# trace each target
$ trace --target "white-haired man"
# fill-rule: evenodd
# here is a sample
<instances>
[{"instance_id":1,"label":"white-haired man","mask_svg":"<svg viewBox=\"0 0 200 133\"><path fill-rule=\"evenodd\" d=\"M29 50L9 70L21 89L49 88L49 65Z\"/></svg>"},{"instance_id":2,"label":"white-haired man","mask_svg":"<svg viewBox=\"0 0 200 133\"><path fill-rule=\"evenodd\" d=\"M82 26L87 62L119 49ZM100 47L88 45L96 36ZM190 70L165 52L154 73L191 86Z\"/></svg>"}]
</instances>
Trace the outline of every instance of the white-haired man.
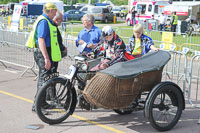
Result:
<instances>
[{"instance_id":1,"label":"white-haired man","mask_svg":"<svg viewBox=\"0 0 200 133\"><path fill-rule=\"evenodd\" d=\"M83 22L84 29L79 32L78 37L76 41L76 46L78 47L82 45L82 46L85 45L85 47L83 47L83 51L79 51L81 52L79 53L86 54L90 53L95 46L100 42L101 33L101 29L100 29L94 25L95 20L94 16L89 14L85 14L82 19L82 24Z\"/></svg>"}]
</instances>

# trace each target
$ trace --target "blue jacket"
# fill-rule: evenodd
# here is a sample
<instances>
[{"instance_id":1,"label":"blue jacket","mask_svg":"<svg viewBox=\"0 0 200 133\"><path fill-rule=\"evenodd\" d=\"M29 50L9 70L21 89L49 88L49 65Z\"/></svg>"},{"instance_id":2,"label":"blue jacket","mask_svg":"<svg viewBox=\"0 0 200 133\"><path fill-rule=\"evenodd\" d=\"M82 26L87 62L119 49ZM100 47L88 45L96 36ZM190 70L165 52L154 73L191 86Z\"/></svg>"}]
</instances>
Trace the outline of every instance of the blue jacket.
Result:
<instances>
[{"instance_id":1,"label":"blue jacket","mask_svg":"<svg viewBox=\"0 0 200 133\"><path fill-rule=\"evenodd\" d=\"M151 45L155 45L154 44L151 38L143 34L141 36L141 51L142 49L141 55L143 55L149 52L150 48ZM127 52L128 50L131 54L135 47L135 36L133 35L134 36L129 39L129 43L127 47Z\"/></svg>"}]
</instances>

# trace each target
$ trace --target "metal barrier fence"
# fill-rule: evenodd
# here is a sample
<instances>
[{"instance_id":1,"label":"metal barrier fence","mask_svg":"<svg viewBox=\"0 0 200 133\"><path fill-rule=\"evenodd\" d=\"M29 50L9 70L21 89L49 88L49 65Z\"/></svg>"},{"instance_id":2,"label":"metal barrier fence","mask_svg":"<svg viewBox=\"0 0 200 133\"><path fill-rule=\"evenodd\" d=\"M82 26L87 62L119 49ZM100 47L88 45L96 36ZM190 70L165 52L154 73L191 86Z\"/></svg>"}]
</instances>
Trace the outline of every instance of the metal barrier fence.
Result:
<instances>
[{"instance_id":1,"label":"metal barrier fence","mask_svg":"<svg viewBox=\"0 0 200 133\"><path fill-rule=\"evenodd\" d=\"M38 69L37 68L35 64L33 54L33 50L26 47L25 44L28 38L29 34L25 33L18 33L2 30L0 30L0 64L4 65L3 66L7 67L5 63L7 63L22 67L26 68L25 69L23 73L20 75L22 76L29 70L30 70L36 75L37 75L34 70ZM78 50L76 48L74 39L63 39L64 46L65 45L68 49L68 55L76 55L78 54ZM59 64L59 68L58 68L61 73L64 73L66 70L66 63L68 67L72 62L69 60L69 57L65 57Z\"/></svg>"},{"instance_id":2,"label":"metal barrier fence","mask_svg":"<svg viewBox=\"0 0 200 133\"><path fill-rule=\"evenodd\" d=\"M20 32L13 32L5 30L0 30L0 41L5 43L9 43L21 45L25 45L26 42L28 38L29 34L28 32L22 32L24 33Z\"/></svg>"},{"instance_id":3,"label":"metal barrier fence","mask_svg":"<svg viewBox=\"0 0 200 133\"><path fill-rule=\"evenodd\" d=\"M200 55L196 55L192 57L190 64L189 79L188 95L188 101L192 106L196 108L200 108L200 92L199 88L200 76L199 78L200 74ZM197 123L198 124L200 124L200 117L199 115L199 119Z\"/></svg>"},{"instance_id":4,"label":"metal barrier fence","mask_svg":"<svg viewBox=\"0 0 200 133\"><path fill-rule=\"evenodd\" d=\"M188 95L188 100L191 105L195 107L200 108L200 90L199 86L200 80L200 55L196 55L192 57L190 64L189 79Z\"/></svg>"},{"instance_id":5,"label":"metal barrier fence","mask_svg":"<svg viewBox=\"0 0 200 133\"><path fill-rule=\"evenodd\" d=\"M186 87L188 84L187 85L188 79L188 72L187 74L188 68L188 58L184 53L177 51L169 51L171 55L171 59L165 67L163 73L163 80L166 81L168 80L169 81L175 82L177 84L181 87L183 92L184 92L185 95L186 91Z\"/></svg>"},{"instance_id":6,"label":"metal barrier fence","mask_svg":"<svg viewBox=\"0 0 200 133\"><path fill-rule=\"evenodd\" d=\"M37 74L33 71L34 64L33 55L33 50L28 48L24 46L26 41L28 38L28 34L26 33L21 33L9 32L5 30L1 30L0 33L0 63L4 65L6 67L5 63L9 63L15 65L23 67L27 68L26 69L22 74L22 75L30 69L35 75Z\"/></svg>"},{"instance_id":7,"label":"metal barrier fence","mask_svg":"<svg viewBox=\"0 0 200 133\"><path fill-rule=\"evenodd\" d=\"M177 46L177 50L182 51L183 46L184 47L189 48L190 51L194 53L193 55L189 54L192 56L195 55L195 51L200 51L200 43L199 45L200 39L200 33L194 33L189 36L185 33L180 34L176 33L174 33L175 35L173 37L173 42L171 42ZM160 44L158 43L162 42L162 33L161 31L149 30L145 30L144 33L145 34L151 37L154 42L157 46L160 46ZM128 43L129 38L133 35L133 29L132 27L130 28L119 28L117 33L124 41L124 42ZM126 32L131 33L126 36L122 36L128 33Z\"/></svg>"}]
</instances>

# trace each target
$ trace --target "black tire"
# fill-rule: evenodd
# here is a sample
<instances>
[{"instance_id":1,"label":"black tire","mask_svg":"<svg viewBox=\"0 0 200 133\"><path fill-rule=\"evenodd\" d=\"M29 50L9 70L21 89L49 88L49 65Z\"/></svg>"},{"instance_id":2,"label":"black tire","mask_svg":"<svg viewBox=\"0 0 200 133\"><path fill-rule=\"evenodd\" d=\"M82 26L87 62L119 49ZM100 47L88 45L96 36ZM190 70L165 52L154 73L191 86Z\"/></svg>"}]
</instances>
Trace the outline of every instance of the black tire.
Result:
<instances>
[{"instance_id":1,"label":"black tire","mask_svg":"<svg viewBox=\"0 0 200 133\"><path fill-rule=\"evenodd\" d=\"M119 114L120 115L125 115L130 114L134 111L130 108L126 108L128 109L114 109L113 111Z\"/></svg>"},{"instance_id":2,"label":"black tire","mask_svg":"<svg viewBox=\"0 0 200 133\"><path fill-rule=\"evenodd\" d=\"M182 92L174 86L172 85L165 85L158 89L152 96L149 107L149 118L148 116L151 125L156 129L160 131L167 131L174 127L177 123L182 113L182 109L184 109L184 103L183 99Z\"/></svg>"},{"instance_id":3,"label":"black tire","mask_svg":"<svg viewBox=\"0 0 200 133\"><path fill-rule=\"evenodd\" d=\"M108 18L106 17L104 21L106 23L108 23Z\"/></svg>"},{"instance_id":4,"label":"black tire","mask_svg":"<svg viewBox=\"0 0 200 133\"><path fill-rule=\"evenodd\" d=\"M44 122L50 124L56 124L60 123L69 117L72 113L70 109L71 106L73 106L73 90L66 87L65 85L67 80L63 78L54 78L46 83L39 91L36 97L36 102L35 104L36 108L36 112L39 118ZM52 98L51 94L49 99L47 99L47 95L49 91L50 87L52 90L52 86L54 86L53 89L54 95ZM46 107L44 106L44 102L46 103Z\"/></svg>"}]
</instances>

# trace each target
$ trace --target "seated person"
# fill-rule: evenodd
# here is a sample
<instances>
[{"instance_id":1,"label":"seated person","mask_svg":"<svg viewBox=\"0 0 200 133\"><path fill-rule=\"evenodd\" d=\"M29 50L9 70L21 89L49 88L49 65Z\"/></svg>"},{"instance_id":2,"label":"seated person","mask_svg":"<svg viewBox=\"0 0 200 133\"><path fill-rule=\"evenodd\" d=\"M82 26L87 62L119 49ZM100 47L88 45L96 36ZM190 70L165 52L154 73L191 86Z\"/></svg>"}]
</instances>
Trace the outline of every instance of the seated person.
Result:
<instances>
[{"instance_id":1,"label":"seated person","mask_svg":"<svg viewBox=\"0 0 200 133\"><path fill-rule=\"evenodd\" d=\"M129 43L127 51L128 51L136 58L137 58L147 53L151 50L155 50L156 51L160 49L158 47L157 49L154 45L153 40L149 37L143 34L144 29L142 25L140 24L136 24L133 28L133 38L132 36L129 40Z\"/></svg>"},{"instance_id":2,"label":"seated person","mask_svg":"<svg viewBox=\"0 0 200 133\"><path fill-rule=\"evenodd\" d=\"M92 71L101 70L102 70L118 62L126 61L129 60L134 59L134 57L126 51L126 46L122 39L116 34L111 26L104 26L102 30L101 41L99 45L103 47L106 59L95 67L91 69Z\"/></svg>"}]
</instances>

